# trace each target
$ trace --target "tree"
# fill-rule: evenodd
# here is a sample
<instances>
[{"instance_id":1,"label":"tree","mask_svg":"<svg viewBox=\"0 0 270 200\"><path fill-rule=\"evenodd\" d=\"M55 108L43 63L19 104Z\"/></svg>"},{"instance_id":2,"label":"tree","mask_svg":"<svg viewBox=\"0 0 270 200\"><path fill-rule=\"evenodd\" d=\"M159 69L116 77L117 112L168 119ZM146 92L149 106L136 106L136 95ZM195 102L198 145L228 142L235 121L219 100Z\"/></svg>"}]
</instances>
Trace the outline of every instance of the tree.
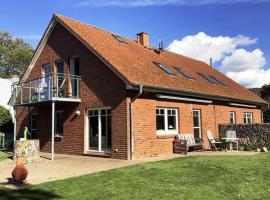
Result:
<instances>
[{"instance_id":1,"label":"tree","mask_svg":"<svg viewBox=\"0 0 270 200\"><path fill-rule=\"evenodd\" d=\"M6 32L0 32L0 77L4 78L9 76L12 74L21 75L29 63L34 51L31 45L23 40L19 38L13 38L10 33Z\"/></svg>"},{"instance_id":2,"label":"tree","mask_svg":"<svg viewBox=\"0 0 270 200\"><path fill-rule=\"evenodd\" d=\"M263 108L263 121L266 123L270 123L270 110L269 106L270 102L270 84L267 84L263 85L260 92L260 96L265 100L269 103L268 104L267 106Z\"/></svg>"},{"instance_id":3,"label":"tree","mask_svg":"<svg viewBox=\"0 0 270 200\"><path fill-rule=\"evenodd\" d=\"M0 127L1 127L7 123L11 122L12 120L11 114L10 114L9 110L5 108L2 106L0 106Z\"/></svg>"}]
</instances>

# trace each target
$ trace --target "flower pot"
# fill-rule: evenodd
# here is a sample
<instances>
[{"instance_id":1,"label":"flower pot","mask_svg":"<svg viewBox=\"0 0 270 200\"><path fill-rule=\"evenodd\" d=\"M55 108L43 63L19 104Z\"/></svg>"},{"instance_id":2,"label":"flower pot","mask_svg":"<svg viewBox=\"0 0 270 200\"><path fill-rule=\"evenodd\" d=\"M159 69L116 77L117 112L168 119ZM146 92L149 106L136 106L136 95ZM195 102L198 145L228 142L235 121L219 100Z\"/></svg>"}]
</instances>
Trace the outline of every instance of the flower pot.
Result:
<instances>
[{"instance_id":1,"label":"flower pot","mask_svg":"<svg viewBox=\"0 0 270 200\"><path fill-rule=\"evenodd\" d=\"M28 171L25 166L23 160L23 156L18 156L17 159L16 165L13 171L12 170L12 175L13 179L19 182L20 182L24 181L27 177L28 173Z\"/></svg>"}]
</instances>

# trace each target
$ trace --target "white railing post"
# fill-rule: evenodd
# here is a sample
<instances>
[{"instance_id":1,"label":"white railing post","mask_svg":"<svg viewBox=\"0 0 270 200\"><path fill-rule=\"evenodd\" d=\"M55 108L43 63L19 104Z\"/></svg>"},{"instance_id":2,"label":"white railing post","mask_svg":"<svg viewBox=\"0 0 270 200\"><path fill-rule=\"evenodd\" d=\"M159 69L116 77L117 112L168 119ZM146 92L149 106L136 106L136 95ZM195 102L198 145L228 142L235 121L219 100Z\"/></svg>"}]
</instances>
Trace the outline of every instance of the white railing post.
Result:
<instances>
[{"instance_id":1,"label":"white railing post","mask_svg":"<svg viewBox=\"0 0 270 200\"><path fill-rule=\"evenodd\" d=\"M21 83L21 99L20 104L22 104L23 100L23 83Z\"/></svg>"},{"instance_id":2,"label":"white railing post","mask_svg":"<svg viewBox=\"0 0 270 200\"><path fill-rule=\"evenodd\" d=\"M51 124L52 122L51 131L51 160L54 160L54 132L55 132L54 128L55 118L54 120L55 114L55 103L56 102L52 101L52 119Z\"/></svg>"},{"instance_id":3,"label":"white railing post","mask_svg":"<svg viewBox=\"0 0 270 200\"><path fill-rule=\"evenodd\" d=\"M31 104L32 99L31 101L31 88L32 90L31 83L31 79L29 82L29 101Z\"/></svg>"},{"instance_id":4,"label":"white railing post","mask_svg":"<svg viewBox=\"0 0 270 200\"><path fill-rule=\"evenodd\" d=\"M76 77L77 81L76 79L77 83L77 100L79 97L80 90L79 77L78 76Z\"/></svg>"},{"instance_id":5,"label":"white railing post","mask_svg":"<svg viewBox=\"0 0 270 200\"><path fill-rule=\"evenodd\" d=\"M58 94L59 84L58 86L59 80L58 73L56 73L56 98L58 98Z\"/></svg>"},{"instance_id":6,"label":"white railing post","mask_svg":"<svg viewBox=\"0 0 270 200\"><path fill-rule=\"evenodd\" d=\"M40 86L41 87L40 83L40 79L38 79L38 101L40 101L40 88L41 90Z\"/></svg>"}]
</instances>

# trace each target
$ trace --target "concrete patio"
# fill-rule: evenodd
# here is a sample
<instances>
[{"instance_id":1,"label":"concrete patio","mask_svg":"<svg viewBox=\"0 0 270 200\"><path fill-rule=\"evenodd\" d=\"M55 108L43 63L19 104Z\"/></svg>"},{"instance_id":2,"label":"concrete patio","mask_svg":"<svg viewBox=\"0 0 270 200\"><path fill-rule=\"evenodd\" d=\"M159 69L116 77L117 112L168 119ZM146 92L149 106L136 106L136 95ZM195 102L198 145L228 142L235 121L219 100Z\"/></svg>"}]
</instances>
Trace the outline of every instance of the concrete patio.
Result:
<instances>
[{"instance_id":1,"label":"concrete patio","mask_svg":"<svg viewBox=\"0 0 270 200\"><path fill-rule=\"evenodd\" d=\"M40 159L26 164L26 166L29 172L26 184L22 185L18 185L10 183L11 177L11 173L15 165L15 161L9 160L0 161L0 185L5 187L14 189L27 186L28 185L33 185L51 181L60 180L64 179L107 170L128 166L142 163L151 162L175 158L180 157L185 157L185 155L176 154L166 155L162 155L158 157L152 157L135 160L134 161L128 160L120 160L114 159L93 157L83 156L77 156L57 154L55 156L55 160L53 161L50 160L50 154L42 153ZM230 155L240 155L249 156L257 154L256 152L189 152L187 156L207 156Z\"/></svg>"}]
</instances>

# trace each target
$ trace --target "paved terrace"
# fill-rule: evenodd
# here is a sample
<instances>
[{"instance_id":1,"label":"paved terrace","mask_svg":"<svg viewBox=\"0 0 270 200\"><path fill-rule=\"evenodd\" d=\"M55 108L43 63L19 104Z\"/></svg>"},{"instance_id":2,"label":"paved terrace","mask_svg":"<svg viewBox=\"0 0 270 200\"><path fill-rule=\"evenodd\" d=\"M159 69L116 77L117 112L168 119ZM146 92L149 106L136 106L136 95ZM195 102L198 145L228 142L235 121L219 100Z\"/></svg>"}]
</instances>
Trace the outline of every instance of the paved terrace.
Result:
<instances>
[{"instance_id":1,"label":"paved terrace","mask_svg":"<svg viewBox=\"0 0 270 200\"><path fill-rule=\"evenodd\" d=\"M152 157L135 160L134 161L128 160L123 160L104 158L93 157L83 156L77 156L57 154L55 156L55 160L53 161L50 160L50 154L42 153L41 158L30 163L25 164L28 170L28 176L26 184L20 185L12 184L11 179L11 173L15 165L15 161L9 160L0 161L0 187L2 186L10 188L15 189L29 185L39 184L41 183L69 178L102 171L123 167L142 163L151 162L181 157L185 157L185 155L176 154L168 155L162 155L158 157ZM257 154L256 152L189 152L187 156L206 156L229 155L244 155L249 156Z\"/></svg>"}]
</instances>

